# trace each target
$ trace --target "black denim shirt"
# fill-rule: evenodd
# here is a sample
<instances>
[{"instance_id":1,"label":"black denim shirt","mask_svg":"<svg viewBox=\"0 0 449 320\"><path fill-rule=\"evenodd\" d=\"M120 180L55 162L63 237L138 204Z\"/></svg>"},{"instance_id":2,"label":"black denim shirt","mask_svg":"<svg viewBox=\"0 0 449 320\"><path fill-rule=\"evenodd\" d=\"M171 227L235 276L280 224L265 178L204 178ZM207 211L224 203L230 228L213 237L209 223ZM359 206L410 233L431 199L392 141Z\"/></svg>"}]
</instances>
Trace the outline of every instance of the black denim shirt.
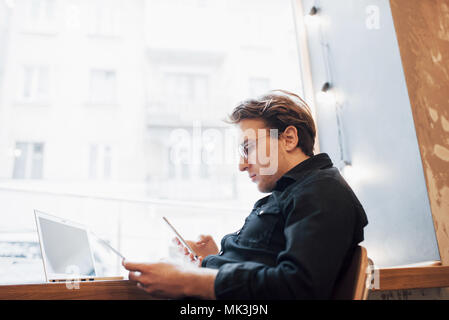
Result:
<instances>
[{"instance_id":1,"label":"black denim shirt","mask_svg":"<svg viewBox=\"0 0 449 320\"><path fill-rule=\"evenodd\" d=\"M364 239L363 229L368 223L364 209L349 186L332 163L328 155L323 153L314 156L302 162L288 172L278 181L272 193L256 202L253 209L240 230L222 237L220 254L205 257L202 263L203 267L219 269L215 282L215 292L217 299L330 299L335 282L343 269L347 266L352 257L353 249Z\"/></svg>"}]
</instances>

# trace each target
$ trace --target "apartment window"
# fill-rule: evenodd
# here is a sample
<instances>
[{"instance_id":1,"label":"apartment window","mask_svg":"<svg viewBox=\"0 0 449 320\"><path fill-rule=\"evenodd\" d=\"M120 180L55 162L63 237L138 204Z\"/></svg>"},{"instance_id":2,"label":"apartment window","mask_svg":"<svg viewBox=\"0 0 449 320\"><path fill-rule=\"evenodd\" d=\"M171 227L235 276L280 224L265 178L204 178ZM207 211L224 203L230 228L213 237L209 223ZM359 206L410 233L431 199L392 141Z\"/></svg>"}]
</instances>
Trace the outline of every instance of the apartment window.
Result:
<instances>
[{"instance_id":1,"label":"apartment window","mask_svg":"<svg viewBox=\"0 0 449 320\"><path fill-rule=\"evenodd\" d=\"M265 93L270 90L270 79L268 78L258 78L254 77L256 78L250 78L249 81L249 95L252 97L258 96Z\"/></svg>"},{"instance_id":2,"label":"apartment window","mask_svg":"<svg viewBox=\"0 0 449 320\"><path fill-rule=\"evenodd\" d=\"M175 146L171 146L168 150L168 178L171 179L184 180L188 180L190 177L191 166L188 164L190 155L189 151L188 146L181 144Z\"/></svg>"},{"instance_id":3,"label":"apartment window","mask_svg":"<svg viewBox=\"0 0 449 320\"><path fill-rule=\"evenodd\" d=\"M205 179L210 178L210 172L211 166L208 159L210 151L203 147L201 149L198 155L200 160L198 165L191 163L191 157L195 157L190 153L194 150L189 150L189 145L184 143L184 145L182 140L179 140L179 144L168 147L168 178L170 179L187 180L191 178L198 178Z\"/></svg>"},{"instance_id":4,"label":"apartment window","mask_svg":"<svg viewBox=\"0 0 449 320\"><path fill-rule=\"evenodd\" d=\"M208 149L203 147L201 150L201 164L199 170L199 174L200 178L206 179L210 177L210 165L208 162L209 151Z\"/></svg>"},{"instance_id":5,"label":"apartment window","mask_svg":"<svg viewBox=\"0 0 449 320\"><path fill-rule=\"evenodd\" d=\"M111 146L107 145L95 144L91 144L89 151L89 179L93 179L93 180L97 179L104 180L110 179L112 174L112 151Z\"/></svg>"},{"instance_id":6,"label":"apartment window","mask_svg":"<svg viewBox=\"0 0 449 320\"><path fill-rule=\"evenodd\" d=\"M120 28L121 12L118 1L113 0L89 0L90 8L90 17L89 34L97 36L118 36Z\"/></svg>"},{"instance_id":7,"label":"apartment window","mask_svg":"<svg viewBox=\"0 0 449 320\"><path fill-rule=\"evenodd\" d=\"M47 100L49 96L49 68L45 66L30 66L28 65L23 67L23 74L21 90L20 95L20 100L27 102L41 102Z\"/></svg>"},{"instance_id":8,"label":"apartment window","mask_svg":"<svg viewBox=\"0 0 449 320\"><path fill-rule=\"evenodd\" d=\"M26 0L25 4L27 9L26 10L26 31L35 32L48 32L56 26L54 24L56 15L55 14L55 0Z\"/></svg>"},{"instance_id":9,"label":"apartment window","mask_svg":"<svg viewBox=\"0 0 449 320\"><path fill-rule=\"evenodd\" d=\"M43 175L43 165L44 143L17 142L15 146L14 153L14 159L13 179L42 179Z\"/></svg>"},{"instance_id":10,"label":"apartment window","mask_svg":"<svg viewBox=\"0 0 449 320\"><path fill-rule=\"evenodd\" d=\"M198 103L200 104L206 102L208 97L209 83L209 79L207 75L198 74L178 73L169 73L165 75L166 87L166 93L170 100L177 104L181 103L190 104Z\"/></svg>"},{"instance_id":11,"label":"apartment window","mask_svg":"<svg viewBox=\"0 0 449 320\"><path fill-rule=\"evenodd\" d=\"M112 70L93 69L90 73L90 103L116 103L116 71Z\"/></svg>"},{"instance_id":12,"label":"apartment window","mask_svg":"<svg viewBox=\"0 0 449 320\"><path fill-rule=\"evenodd\" d=\"M103 155L103 175L104 179L108 179L111 178L111 170L112 156L111 147L109 146L104 146Z\"/></svg>"},{"instance_id":13,"label":"apartment window","mask_svg":"<svg viewBox=\"0 0 449 320\"><path fill-rule=\"evenodd\" d=\"M183 163L181 165L181 176L182 180L189 180L190 176L190 174L191 166L189 164Z\"/></svg>"}]
</instances>

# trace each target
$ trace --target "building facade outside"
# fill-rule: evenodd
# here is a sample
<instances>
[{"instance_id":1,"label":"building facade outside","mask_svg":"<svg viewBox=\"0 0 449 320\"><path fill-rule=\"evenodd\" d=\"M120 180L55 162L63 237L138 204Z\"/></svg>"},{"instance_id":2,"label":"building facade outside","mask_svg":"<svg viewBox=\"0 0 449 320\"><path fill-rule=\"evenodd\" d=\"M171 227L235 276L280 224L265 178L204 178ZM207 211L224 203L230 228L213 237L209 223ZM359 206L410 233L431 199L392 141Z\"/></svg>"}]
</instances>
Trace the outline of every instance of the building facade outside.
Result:
<instances>
[{"instance_id":1,"label":"building facade outside","mask_svg":"<svg viewBox=\"0 0 449 320\"><path fill-rule=\"evenodd\" d=\"M0 32L0 196L2 202L1 259L20 259L11 254L22 244L32 253L37 240L32 210L36 208L86 224L130 256L164 256L168 252L159 245L155 248L147 243L161 243L171 235L159 226L160 214L171 215L178 226L192 237L208 231L217 237L233 231L240 225L254 202L261 196L246 175L238 172L235 134L223 120L238 101L278 88L300 93L301 85L298 55L290 1L226 1L94 0L1 0L1 15L9 14L9 19L1 19ZM178 207L179 201L193 204Z\"/></svg>"}]
</instances>

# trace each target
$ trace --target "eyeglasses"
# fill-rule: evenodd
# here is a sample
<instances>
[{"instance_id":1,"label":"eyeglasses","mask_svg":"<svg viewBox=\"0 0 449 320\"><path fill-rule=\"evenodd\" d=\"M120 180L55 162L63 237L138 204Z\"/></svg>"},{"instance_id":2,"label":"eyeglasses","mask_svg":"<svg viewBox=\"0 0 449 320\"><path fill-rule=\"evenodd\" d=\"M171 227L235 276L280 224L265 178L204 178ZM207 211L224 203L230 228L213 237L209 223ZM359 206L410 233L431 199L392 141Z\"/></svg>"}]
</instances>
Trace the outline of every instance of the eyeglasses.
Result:
<instances>
[{"instance_id":1,"label":"eyeglasses","mask_svg":"<svg viewBox=\"0 0 449 320\"><path fill-rule=\"evenodd\" d=\"M249 154L253 151L257 144L257 141L262 138L265 138L269 135L267 134L265 135L257 138L253 141L244 143L239 145L239 152L240 156L244 158L246 160L248 160L249 156ZM282 133L278 133L278 137L283 133L281 132Z\"/></svg>"}]
</instances>

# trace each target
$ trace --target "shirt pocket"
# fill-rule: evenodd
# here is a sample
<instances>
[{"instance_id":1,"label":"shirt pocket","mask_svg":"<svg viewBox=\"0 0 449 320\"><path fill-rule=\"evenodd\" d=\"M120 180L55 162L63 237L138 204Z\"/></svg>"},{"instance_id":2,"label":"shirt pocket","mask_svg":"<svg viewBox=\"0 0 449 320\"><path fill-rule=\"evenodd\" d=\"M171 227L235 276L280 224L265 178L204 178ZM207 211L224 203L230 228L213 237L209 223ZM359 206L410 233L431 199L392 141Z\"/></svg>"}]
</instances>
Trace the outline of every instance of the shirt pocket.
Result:
<instances>
[{"instance_id":1,"label":"shirt pocket","mask_svg":"<svg viewBox=\"0 0 449 320\"><path fill-rule=\"evenodd\" d=\"M245 221L245 223L238 234L237 241L240 245L256 248L265 248L271 244L273 233L280 219L280 207L276 204L269 204L254 209Z\"/></svg>"}]
</instances>

